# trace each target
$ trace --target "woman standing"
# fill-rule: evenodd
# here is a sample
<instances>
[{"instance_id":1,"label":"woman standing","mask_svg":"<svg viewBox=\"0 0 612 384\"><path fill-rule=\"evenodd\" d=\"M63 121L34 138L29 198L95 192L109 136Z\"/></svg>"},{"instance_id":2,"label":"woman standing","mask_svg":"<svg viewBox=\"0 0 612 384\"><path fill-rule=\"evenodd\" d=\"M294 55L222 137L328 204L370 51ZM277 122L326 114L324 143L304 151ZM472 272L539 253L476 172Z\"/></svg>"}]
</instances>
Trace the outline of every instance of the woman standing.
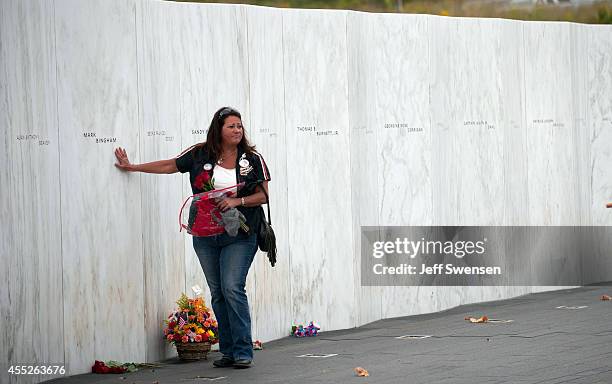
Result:
<instances>
[{"instance_id":1,"label":"woman standing","mask_svg":"<svg viewBox=\"0 0 612 384\"><path fill-rule=\"evenodd\" d=\"M208 237L193 237L193 245L205 275L212 296L212 305L219 327L219 347L223 357L213 362L214 367L224 367L247 368L251 366L253 357L251 330L251 321L245 287L247 274L257 249L257 232L263 212L260 204L266 204L266 196L256 185L262 180L261 186L267 191L270 178L268 169L262 157L249 142L245 135L240 113L233 108L225 107L215 112L208 130L206 142L197 144L187 149L177 158L141 164L131 164L123 147L115 150L117 161L116 166L123 171L154 173L164 173L189 172L193 194L204 192L202 180L214 177L214 189L221 189L245 182L245 186L237 191L237 197L230 197L218 202L217 207L223 211L236 207L245 217L249 232L242 230L234 238L226 233ZM208 173L207 177L202 177L202 173Z\"/></svg>"}]
</instances>

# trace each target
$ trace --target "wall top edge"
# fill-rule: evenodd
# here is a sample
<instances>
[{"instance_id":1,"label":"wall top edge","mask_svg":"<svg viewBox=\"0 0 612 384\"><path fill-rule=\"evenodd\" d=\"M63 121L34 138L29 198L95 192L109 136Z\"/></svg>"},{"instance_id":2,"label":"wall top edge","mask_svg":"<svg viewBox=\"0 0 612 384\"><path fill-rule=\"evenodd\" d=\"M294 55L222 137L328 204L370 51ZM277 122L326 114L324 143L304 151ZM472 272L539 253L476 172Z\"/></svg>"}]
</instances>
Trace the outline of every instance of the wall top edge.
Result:
<instances>
[{"instance_id":1,"label":"wall top edge","mask_svg":"<svg viewBox=\"0 0 612 384\"><path fill-rule=\"evenodd\" d=\"M575 25L601 28L612 29L612 25L606 24L592 24L563 21L542 21L520 20L501 18L468 17L446 16L427 14L391 13L374 12L338 9L302 8L285 8L246 4L224 3L207 3L181 2L169 0L142 0L144 1L162 3L172 3L183 6L220 7L237 7L274 10L279 12L296 13L319 13L323 12L328 13L341 13L359 15L371 15L382 16L392 18L436 18L446 20L468 20L491 21L496 21L508 23L523 23L529 25L541 24L554 25Z\"/></svg>"}]
</instances>

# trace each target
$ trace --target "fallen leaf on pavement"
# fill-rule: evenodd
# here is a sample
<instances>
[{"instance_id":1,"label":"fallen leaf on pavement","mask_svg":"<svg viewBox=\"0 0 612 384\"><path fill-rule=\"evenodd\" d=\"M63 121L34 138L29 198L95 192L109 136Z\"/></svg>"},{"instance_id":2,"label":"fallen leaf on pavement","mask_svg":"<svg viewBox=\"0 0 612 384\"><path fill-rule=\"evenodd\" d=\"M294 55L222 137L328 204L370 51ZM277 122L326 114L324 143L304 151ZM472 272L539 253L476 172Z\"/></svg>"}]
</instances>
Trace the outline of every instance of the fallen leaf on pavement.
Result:
<instances>
[{"instance_id":1,"label":"fallen leaf on pavement","mask_svg":"<svg viewBox=\"0 0 612 384\"><path fill-rule=\"evenodd\" d=\"M479 318L471 317L466 317L465 320L470 322L471 323L485 323L488 321L488 317L487 316L483 316Z\"/></svg>"},{"instance_id":2,"label":"fallen leaf on pavement","mask_svg":"<svg viewBox=\"0 0 612 384\"><path fill-rule=\"evenodd\" d=\"M368 377L369 375L368 371L365 369L361 367L357 367L354 369L357 375L357 376L362 377Z\"/></svg>"},{"instance_id":3,"label":"fallen leaf on pavement","mask_svg":"<svg viewBox=\"0 0 612 384\"><path fill-rule=\"evenodd\" d=\"M253 349L256 350L263 350L263 343L259 340L257 340L253 342Z\"/></svg>"}]
</instances>

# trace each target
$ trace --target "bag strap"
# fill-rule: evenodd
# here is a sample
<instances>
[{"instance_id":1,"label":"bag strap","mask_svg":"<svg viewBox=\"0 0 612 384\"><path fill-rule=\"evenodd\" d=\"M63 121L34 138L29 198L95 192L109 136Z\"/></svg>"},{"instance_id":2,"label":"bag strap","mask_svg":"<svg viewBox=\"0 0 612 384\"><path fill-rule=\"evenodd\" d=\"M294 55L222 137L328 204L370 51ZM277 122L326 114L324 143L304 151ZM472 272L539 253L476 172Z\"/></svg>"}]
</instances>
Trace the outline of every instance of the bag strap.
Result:
<instances>
[{"instance_id":1,"label":"bag strap","mask_svg":"<svg viewBox=\"0 0 612 384\"><path fill-rule=\"evenodd\" d=\"M268 194L261 184L257 184L258 188L259 187L266 197L266 202L268 214L267 220L269 225L271 226L272 225L271 221L270 206L269 202L269 198Z\"/></svg>"},{"instance_id":2,"label":"bag strap","mask_svg":"<svg viewBox=\"0 0 612 384\"><path fill-rule=\"evenodd\" d=\"M196 195L192 195L192 196L187 197L183 203L179 212L179 228L180 228L179 232L182 232L183 229L187 229L187 228L182 222L182 216L183 210L188 201L194 197Z\"/></svg>"}]
</instances>

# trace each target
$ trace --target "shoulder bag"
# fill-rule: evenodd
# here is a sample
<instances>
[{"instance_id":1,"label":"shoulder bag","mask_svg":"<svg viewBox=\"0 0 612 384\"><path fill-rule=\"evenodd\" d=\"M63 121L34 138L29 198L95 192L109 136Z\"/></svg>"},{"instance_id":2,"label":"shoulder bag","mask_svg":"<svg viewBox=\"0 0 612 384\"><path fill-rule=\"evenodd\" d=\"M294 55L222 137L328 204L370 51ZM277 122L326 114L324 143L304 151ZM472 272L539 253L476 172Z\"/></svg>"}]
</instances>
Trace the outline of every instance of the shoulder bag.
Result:
<instances>
[{"instance_id":1,"label":"shoulder bag","mask_svg":"<svg viewBox=\"0 0 612 384\"><path fill-rule=\"evenodd\" d=\"M266 202L268 213L267 220L262 208L260 207L261 218L259 228L257 232L257 242L259 249L263 252L267 252L267 256L273 268L276 262L276 254L277 252L275 235L271 225L271 221L269 197L264 188L259 183L258 187L262 190L266 197Z\"/></svg>"}]
</instances>

